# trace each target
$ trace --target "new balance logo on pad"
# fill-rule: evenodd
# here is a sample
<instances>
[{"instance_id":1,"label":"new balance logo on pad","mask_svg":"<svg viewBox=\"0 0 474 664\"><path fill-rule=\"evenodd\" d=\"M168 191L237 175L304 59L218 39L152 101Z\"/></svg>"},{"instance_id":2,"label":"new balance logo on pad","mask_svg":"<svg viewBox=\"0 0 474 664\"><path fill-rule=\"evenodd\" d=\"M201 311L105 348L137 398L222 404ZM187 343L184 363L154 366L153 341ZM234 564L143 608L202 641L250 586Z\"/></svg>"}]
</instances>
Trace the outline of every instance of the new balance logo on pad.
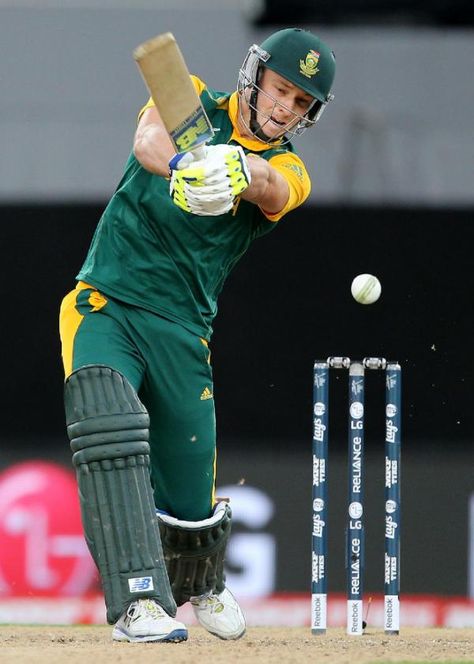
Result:
<instances>
[{"instance_id":1,"label":"new balance logo on pad","mask_svg":"<svg viewBox=\"0 0 474 664\"><path fill-rule=\"evenodd\" d=\"M137 592L141 592L149 590L154 590L153 578L149 576L145 577L132 578L128 579L129 589L131 593Z\"/></svg>"}]
</instances>

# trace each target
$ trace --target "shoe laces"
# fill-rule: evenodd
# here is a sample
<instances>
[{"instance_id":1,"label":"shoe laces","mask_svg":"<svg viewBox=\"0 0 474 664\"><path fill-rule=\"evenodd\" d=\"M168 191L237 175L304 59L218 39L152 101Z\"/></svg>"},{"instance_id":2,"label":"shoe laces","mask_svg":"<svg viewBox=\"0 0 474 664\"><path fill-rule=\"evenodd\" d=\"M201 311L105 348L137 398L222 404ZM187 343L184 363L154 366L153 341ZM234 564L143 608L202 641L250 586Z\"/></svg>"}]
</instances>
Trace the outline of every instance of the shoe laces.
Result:
<instances>
[{"instance_id":1,"label":"shoe laces","mask_svg":"<svg viewBox=\"0 0 474 664\"><path fill-rule=\"evenodd\" d=\"M144 609L145 611L151 618L156 619L163 617L164 611L161 606L157 604L154 600L145 598L147 599L141 599L134 602L130 605L127 611L127 616L130 618L136 618L136 612L140 609Z\"/></svg>"},{"instance_id":2,"label":"shoe laces","mask_svg":"<svg viewBox=\"0 0 474 664\"><path fill-rule=\"evenodd\" d=\"M207 594L196 597L192 597L190 601L194 605L204 609L209 609L213 613L221 613L224 609L224 605L221 601L218 596L211 591Z\"/></svg>"}]
</instances>

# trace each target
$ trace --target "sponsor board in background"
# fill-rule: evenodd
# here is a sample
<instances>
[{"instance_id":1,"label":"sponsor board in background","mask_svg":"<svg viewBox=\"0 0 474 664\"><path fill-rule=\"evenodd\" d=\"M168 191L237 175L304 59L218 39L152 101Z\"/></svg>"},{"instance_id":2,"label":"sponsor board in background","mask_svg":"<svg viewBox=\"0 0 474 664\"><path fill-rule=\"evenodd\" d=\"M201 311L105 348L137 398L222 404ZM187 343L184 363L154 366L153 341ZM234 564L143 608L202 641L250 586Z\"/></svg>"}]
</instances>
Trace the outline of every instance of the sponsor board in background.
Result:
<instances>
[{"instance_id":1,"label":"sponsor board in background","mask_svg":"<svg viewBox=\"0 0 474 664\"><path fill-rule=\"evenodd\" d=\"M105 610L94 565L83 538L75 478L73 472L59 464L30 461L13 465L0 474L0 623L105 624ZM229 584L242 603L249 625L270 625L309 626L311 607L309 588L308 593L275 594L277 550L276 538L268 531L275 513L275 503L267 493L258 488L244 484L218 487L217 494L231 499L234 516L234 531L228 549L226 572ZM474 627L474 493L470 499L470 537L469 578L471 599L405 595L401 615L401 626L429 626ZM346 597L331 593L328 603L328 625L342 627L345 623ZM382 628L383 624L383 596L374 596L370 607L369 626ZM180 618L189 624L196 624L190 605L185 605L179 609ZM313 568L313 573L325 574L320 565ZM386 565L385 574L391 574L391 565Z\"/></svg>"},{"instance_id":2,"label":"sponsor board in background","mask_svg":"<svg viewBox=\"0 0 474 664\"><path fill-rule=\"evenodd\" d=\"M83 536L75 477L71 471L55 463L30 461L11 466L0 474L0 598L17 596L32 597L52 597L79 596L89 591L98 589L96 570Z\"/></svg>"},{"instance_id":3,"label":"sponsor board in background","mask_svg":"<svg viewBox=\"0 0 474 664\"><path fill-rule=\"evenodd\" d=\"M469 500L469 508L468 512L469 516L468 531L468 593L470 599L474 601L474 493L472 493Z\"/></svg>"},{"instance_id":4,"label":"sponsor board in background","mask_svg":"<svg viewBox=\"0 0 474 664\"><path fill-rule=\"evenodd\" d=\"M13 465L0 474L0 598L15 597L68 597L80 596L99 590L97 573L83 536L76 482L73 472L59 464L33 460ZM274 536L263 531L271 520L275 509L272 499L257 487L233 485L218 488L218 495L229 497L233 505L234 530L228 550L226 571L229 584L239 596L265 597L275 591L276 559L276 542Z\"/></svg>"},{"instance_id":5,"label":"sponsor board in background","mask_svg":"<svg viewBox=\"0 0 474 664\"><path fill-rule=\"evenodd\" d=\"M19 624L105 624L105 611L102 595L96 595L77 598L8 598L0 599L0 623ZM474 628L474 601L463 598L452 598L448 599L436 596L420 596L404 595L401 611L401 630L405 627L467 627ZM267 597L238 599L249 626L273 626L306 627L310 628L311 596L306 594L271 595ZM346 614L347 600L344 595L329 595L327 610L328 626L343 628L346 624ZM368 629L374 628L382 630L384 622L384 596L373 596L368 617ZM191 605L187 604L178 609L178 619L189 625L197 624Z\"/></svg>"}]
</instances>

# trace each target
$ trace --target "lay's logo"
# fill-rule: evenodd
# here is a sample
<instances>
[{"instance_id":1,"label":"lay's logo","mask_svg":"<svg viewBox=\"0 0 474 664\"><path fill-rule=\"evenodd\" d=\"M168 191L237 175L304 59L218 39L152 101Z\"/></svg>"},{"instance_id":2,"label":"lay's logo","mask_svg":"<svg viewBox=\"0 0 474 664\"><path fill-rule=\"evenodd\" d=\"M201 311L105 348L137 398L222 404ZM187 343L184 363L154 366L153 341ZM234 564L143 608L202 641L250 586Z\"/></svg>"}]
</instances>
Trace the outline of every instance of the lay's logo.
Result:
<instances>
[{"instance_id":1,"label":"lay's logo","mask_svg":"<svg viewBox=\"0 0 474 664\"><path fill-rule=\"evenodd\" d=\"M305 60L300 59L300 73L309 78L315 75L319 71L318 64L320 55L321 54L311 49L306 56Z\"/></svg>"}]
</instances>

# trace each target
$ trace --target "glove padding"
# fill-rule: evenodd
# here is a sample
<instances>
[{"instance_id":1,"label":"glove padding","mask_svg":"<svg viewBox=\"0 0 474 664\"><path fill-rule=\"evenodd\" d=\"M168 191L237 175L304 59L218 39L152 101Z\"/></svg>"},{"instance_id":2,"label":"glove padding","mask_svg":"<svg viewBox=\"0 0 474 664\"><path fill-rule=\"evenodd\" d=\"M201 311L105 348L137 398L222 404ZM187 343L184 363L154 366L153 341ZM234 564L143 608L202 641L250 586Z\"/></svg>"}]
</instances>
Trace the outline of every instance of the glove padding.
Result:
<instances>
[{"instance_id":1,"label":"glove padding","mask_svg":"<svg viewBox=\"0 0 474 664\"><path fill-rule=\"evenodd\" d=\"M183 181L177 181L171 193L174 203L179 207L187 212L201 216L216 216L227 213L232 209L235 199L227 185L222 190L214 185L208 186L193 185Z\"/></svg>"},{"instance_id":2,"label":"glove padding","mask_svg":"<svg viewBox=\"0 0 474 664\"><path fill-rule=\"evenodd\" d=\"M240 146L219 145L206 147L206 158L198 161L190 161L187 152L183 156L177 155L169 162L172 170L170 186L170 194L175 204L185 211L202 216L215 216L229 212L232 208L236 197L242 193L249 185L251 181L250 170L243 150Z\"/></svg>"}]
</instances>

